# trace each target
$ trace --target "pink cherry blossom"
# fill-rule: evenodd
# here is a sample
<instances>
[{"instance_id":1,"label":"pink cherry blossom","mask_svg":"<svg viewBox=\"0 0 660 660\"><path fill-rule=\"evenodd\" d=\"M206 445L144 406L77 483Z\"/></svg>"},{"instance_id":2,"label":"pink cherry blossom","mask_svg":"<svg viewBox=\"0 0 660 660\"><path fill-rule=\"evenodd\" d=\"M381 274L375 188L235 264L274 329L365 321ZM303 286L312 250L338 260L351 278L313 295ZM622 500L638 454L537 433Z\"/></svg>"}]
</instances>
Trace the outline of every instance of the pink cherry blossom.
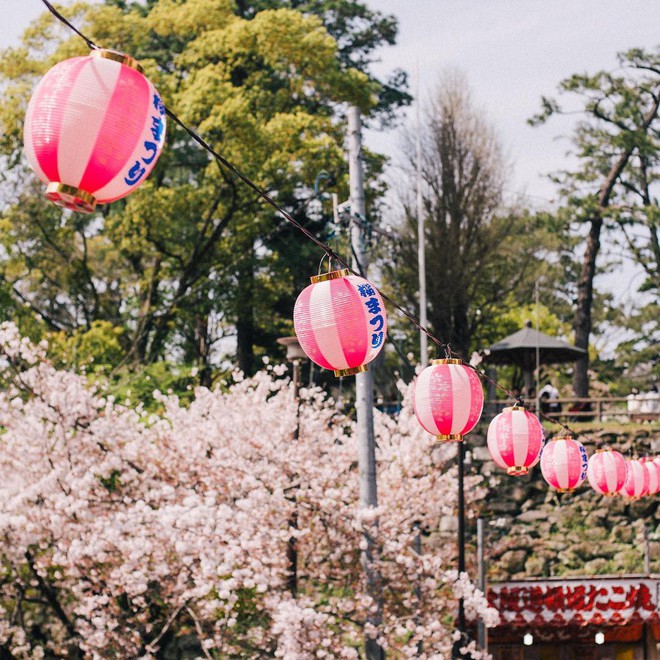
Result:
<instances>
[{"instance_id":1,"label":"pink cherry blossom","mask_svg":"<svg viewBox=\"0 0 660 660\"><path fill-rule=\"evenodd\" d=\"M417 425L408 398L398 419L376 413L380 507L374 510L358 510L355 426L320 389L302 389L299 407L290 382L272 365L249 380L237 374L230 386L198 390L191 404L170 395L157 394L158 411L123 404L91 386L83 376L54 369L45 359L44 346L33 346L8 323L0 325L0 371L9 385L0 395L0 531L3 541L3 578L0 584L0 645L18 659L60 656L152 658L176 637L193 636L199 643L198 657L251 657L270 654L283 658L357 658L365 630L389 650L404 657L443 658L450 654L452 627L441 623L456 610L456 598L463 596L467 612L482 615L490 626L498 617L466 577L451 572L456 545L424 540L421 554L414 549L418 529L437 531L441 517L454 514L456 494L454 448L440 445ZM376 562L382 578L382 603L369 598L360 562L360 543L367 529L380 551ZM475 498L484 495L475 477L467 477L465 491ZM383 623L370 629L364 622L379 607ZM295 559L295 591L291 570Z\"/></svg>"}]
</instances>

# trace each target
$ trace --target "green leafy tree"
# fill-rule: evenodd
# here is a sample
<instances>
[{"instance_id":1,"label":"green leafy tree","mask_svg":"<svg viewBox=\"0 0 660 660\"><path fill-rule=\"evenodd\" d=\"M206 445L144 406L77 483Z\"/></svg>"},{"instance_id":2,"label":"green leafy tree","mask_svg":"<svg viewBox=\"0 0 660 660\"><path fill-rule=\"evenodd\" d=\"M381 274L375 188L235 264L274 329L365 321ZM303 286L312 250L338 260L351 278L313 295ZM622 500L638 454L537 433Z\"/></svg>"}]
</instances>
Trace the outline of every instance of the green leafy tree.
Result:
<instances>
[{"instance_id":1,"label":"green leafy tree","mask_svg":"<svg viewBox=\"0 0 660 660\"><path fill-rule=\"evenodd\" d=\"M658 292L660 258L657 201L653 196L653 186L657 184L660 129L660 51L652 52L634 49L619 55L619 68L614 72L602 71L592 75L575 75L560 83L560 90L578 104L584 118L578 122L573 138L579 163L576 169L562 173L557 178L565 195L567 210L578 227L586 227L585 247L576 288L577 301L573 325L576 345L587 349L593 328L594 283L604 230L618 229L633 256L644 269L647 276L643 289ZM576 363L573 384L576 396L589 396L588 368L590 359L586 357ZM555 100L543 98L543 111L530 122L537 123L546 121L553 115L567 112Z\"/></svg>"},{"instance_id":2,"label":"green leafy tree","mask_svg":"<svg viewBox=\"0 0 660 660\"><path fill-rule=\"evenodd\" d=\"M29 95L39 76L61 58L85 53L80 39L62 39L62 29L47 14L26 33L23 46L4 52L0 72L7 92L0 107L1 149L20 185L18 195L5 207L0 224L0 238L7 252L2 264L3 290L53 332L89 331L95 321L106 321L121 327L120 340L131 360L141 365L174 355L200 366L201 381L208 384L213 353L219 340L236 334L238 363L248 374L255 370L255 350L271 348L275 337L292 332L289 317L296 291L318 261L319 252L308 245L252 191L216 163L174 124L168 127L168 144L151 178L131 196L100 210L99 216L67 216L42 200L20 154L22 120ZM321 230L305 215L312 183L320 169L337 173L338 187L344 186L342 103L357 103L366 114L375 109L383 86L348 62L349 43L339 47L317 16L292 9L254 9L246 19L229 0L161 0L157 2L70 6L67 13L98 44L124 51L138 58L172 110L311 230ZM357 63L366 66L365 54L389 37L384 22L369 39L355 35Z\"/></svg>"}]
</instances>

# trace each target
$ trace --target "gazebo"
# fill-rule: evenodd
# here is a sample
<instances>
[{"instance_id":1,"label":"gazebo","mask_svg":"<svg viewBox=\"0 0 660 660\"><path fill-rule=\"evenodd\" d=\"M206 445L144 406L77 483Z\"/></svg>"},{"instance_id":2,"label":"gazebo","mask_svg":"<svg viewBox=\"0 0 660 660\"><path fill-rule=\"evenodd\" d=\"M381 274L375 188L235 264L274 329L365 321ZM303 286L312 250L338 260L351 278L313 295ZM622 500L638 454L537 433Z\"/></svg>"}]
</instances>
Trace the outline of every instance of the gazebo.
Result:
<instances>
[{"instance_id":1,"label":"gazebo","mask_svg":"<svg viewBox=\"0 0 660 660\"><path fill-rule=\"evenodd\" d=\"M499 341L491 346L484 357L484 361L489 364L510 364L519 366L522 370L524 386L528 394L534 385L534 371L542 364L555 364L573 362L586 354L584 349L576 347L556 338L545 334L532 328L528 321L522 329Z\"/></svg>"}]
</instances>

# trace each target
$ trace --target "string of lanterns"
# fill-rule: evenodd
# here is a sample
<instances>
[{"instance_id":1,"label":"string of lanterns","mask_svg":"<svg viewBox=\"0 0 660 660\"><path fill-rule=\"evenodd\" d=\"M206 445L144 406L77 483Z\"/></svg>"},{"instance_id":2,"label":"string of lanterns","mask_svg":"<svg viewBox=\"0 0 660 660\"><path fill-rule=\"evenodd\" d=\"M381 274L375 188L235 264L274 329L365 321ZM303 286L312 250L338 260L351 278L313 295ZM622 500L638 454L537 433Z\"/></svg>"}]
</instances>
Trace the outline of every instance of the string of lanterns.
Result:
<instances>
[{"instance_id":1,"label":"string of lanterns","mask_svg":"<svg viewBox=\"0 0 660 660\"><path fill-rule=\"evenodd\" d=\"M98 203L108 203L126 196L144 182L155 165L164 144L167 114L174 119L199 143L261 195L291 223L325 250L327 256L343 264L343 260L296 222L265 193L216 152L166 108L152 83L145 77L139 62L120 52L98 48L44 0L51 13L74 30L94 49L89 56L68 59L55 65L38 84L28 105L24 127L25 154L34 172L47 185L46 198L75 212L92 213ZM594 490L605 495L621 494L632 499L660 492L660 458L627 459L612 449L599 450L589 459L584 446L570 435L558 436L544 446L544 430L538 418L519 403L504 410L489 423L486 442L493 461L511 476L526 475L539 461L544 479L556 490L570 493L587 479ZM387 318L383 298L389 301L439 345L443 345L402 308L381 293L372 283L347 268L313 276L310 285L299 295L294 308L294 329L304 353L316 364L340 377L362 373L384 347L387 331ZM480 422L484 401L481 379L487 376L451 356L447 346L445 359L436 360L419 374L413 385L415 414L422 427L441 441L460 442Z\"/></svg>"}]
</instances>

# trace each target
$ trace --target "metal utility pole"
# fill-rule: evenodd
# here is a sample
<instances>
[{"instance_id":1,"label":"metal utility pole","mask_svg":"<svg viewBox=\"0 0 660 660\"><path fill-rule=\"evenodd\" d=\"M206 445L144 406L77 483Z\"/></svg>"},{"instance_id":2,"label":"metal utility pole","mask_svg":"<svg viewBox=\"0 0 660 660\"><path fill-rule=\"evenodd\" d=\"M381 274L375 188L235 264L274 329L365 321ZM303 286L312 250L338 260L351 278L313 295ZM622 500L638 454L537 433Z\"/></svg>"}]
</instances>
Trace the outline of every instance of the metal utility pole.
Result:
<instances>
[{"instance_id":1,"label":"metal utility pole","mask_svg":"<svg viewBox=\"0 0 660 660\"><path fill-rule=\"evenodd\" d=\"M423 211L422 190L422 160L421 137L421 127L419 69L419 63L417 63L416 118L416 209L418 228L418 267L420 323L423 328L427 327L426 269L425 257L425 224ZM422 368L428 367L428 338L425 332L420 331L420 363Z\"/></svg>"},{"instance_id":2,"label":"metal utility pole","mask_svg":"<svg viewBox=\"0 0 660 660\"><path fill-rule=\"evenodd\" d=\"M360 510L378 506L376 474L375 443L373 417L373 374L370 366L367 372L356 374L356 398L358 449L359 493ZM352 106L348 110L348 146L351 214L351 243L353 254L353 268L366 277L368 266L366 244L366 211L363 172L360 113L358 107ZM378 627L382 620L382 593L380 572L377 564L378 558L378 551L375 540L369 531L365 531L366 549L362 553L361 560L366 579L368 594L372 597L373 608L367 618L368 622ZM384 652L375 639L365 638L366 659L371 660L380 660L385 657Z\"/></svg>"}]
</instances>

